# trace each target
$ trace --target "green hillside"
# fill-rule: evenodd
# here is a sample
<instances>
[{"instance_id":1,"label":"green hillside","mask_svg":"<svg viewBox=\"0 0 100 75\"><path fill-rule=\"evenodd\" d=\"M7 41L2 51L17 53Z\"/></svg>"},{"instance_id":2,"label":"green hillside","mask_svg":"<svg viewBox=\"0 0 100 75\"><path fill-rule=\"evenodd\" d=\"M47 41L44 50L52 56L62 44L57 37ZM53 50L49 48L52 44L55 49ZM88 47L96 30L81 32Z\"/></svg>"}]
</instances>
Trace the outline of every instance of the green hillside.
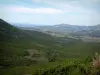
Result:
<instances>
[{"instance_id":1,"label":"green hillside","mask_svg":"<svg viewBox=\"0 0 100 75\"><path fill-rule=\"evenodd\" d=\"M15 27L0 19L0 59L1 57L0 62L1 60L0 65L3 66L11 66L15 65L16 67L16 61L18 65L23 65L23 63L25 63L26 58L25 57L24 59L25 55L27 55L31 52L28 50L33 49L31 50L38 51L43 50L50 46L52 46L55 42L55 38L51 36L40 32L34 31L25 30L21 30ZM39 56L43 56L44 58L45 54L43 51L42 51L41 51ZM20 60L21 62L22 64L20 64ZM19 60L16 60L17 59Z\"/></svg>"},{"instance_id":2,"label":"green hillside","mask_svg":"<svg viewBox=\"0 0 100 75\"><path fill-rule=\"evenodd\" d=\"M100 52L100 43L98 42L84 42L80 39L76 39L68 37L69 36L63 37L54 37L48 34L43 33L38 31L29 30L25 30L19 29L13 26L1 19L0 20L0 75L28 75L26 74L33 75L31 74L36 75L89 75L93 74L94 75L98 75L95 73L98 73L98 70L94 71L94 69L92 65L92 58L95 52ZM100 73L98 74L99 75Z\"/></svg>"},{"instance_id":3,"label":"green hillside","mask_svg":"<svg viewBox=\"0 0 100 75\"><path fill-rule=\"evenodd\" d=\"M100 74L100 70L98 69L93 68L91 59L89 58L84 58L82 59L68 59L63 61L57 62L47 63L49 64L36 65L24 66L11 68L9 69L5 69L1 70L1 73L4 75L99 75Z\"/></svg>"}]
</instances>

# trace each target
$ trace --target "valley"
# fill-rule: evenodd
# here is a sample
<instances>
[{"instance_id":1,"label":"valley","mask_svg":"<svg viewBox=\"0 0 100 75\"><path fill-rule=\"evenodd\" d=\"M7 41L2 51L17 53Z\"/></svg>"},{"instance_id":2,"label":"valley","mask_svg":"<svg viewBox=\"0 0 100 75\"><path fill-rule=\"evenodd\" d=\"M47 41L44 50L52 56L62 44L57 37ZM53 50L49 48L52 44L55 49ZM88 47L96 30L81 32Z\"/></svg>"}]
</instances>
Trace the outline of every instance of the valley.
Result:
<instances>
[{"instance_id":1,"label":"valley","mask_svg":"<svg viewBox=\"0 0 100 75\"><path fill-rule=\"evenodd\" d=\"M100 31L100 27L99 25L95 26L75 26L63 24L52 26L43 26L25 27L17 27L7 22L2 19L0 19L0 75L67 75L87 75L94 74L94 75L99 72L98 70L94 72L93 73L92 59L94 55L95 52L100 52Z\"/></svg>"}]
</instances>

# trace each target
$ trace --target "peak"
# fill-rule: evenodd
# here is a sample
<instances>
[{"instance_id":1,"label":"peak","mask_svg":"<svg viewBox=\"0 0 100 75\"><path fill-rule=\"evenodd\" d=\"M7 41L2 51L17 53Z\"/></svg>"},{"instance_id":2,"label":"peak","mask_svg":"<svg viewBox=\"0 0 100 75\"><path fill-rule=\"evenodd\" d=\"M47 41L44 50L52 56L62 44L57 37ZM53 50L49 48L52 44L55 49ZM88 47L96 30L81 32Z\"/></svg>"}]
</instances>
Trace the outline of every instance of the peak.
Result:
<instances>
[{"instance_id":1,"label":"peak","mask_svg":"<svg viewBox=\"0 0 100 75\"><path fill-rule=\"evenodd\" d=\"M0 23L8 23L6 21L0 18Z\"/></svg>"},{"instance_id":2,"label":"peak","mask_svg":"<svg viewBox=\"0 0 100 75\"><path fill-rule=\"evenodd\" d=\"M3 21L4 23L4 20L0 18L0 21Z\"/></svg>"},{"instance_id":3,"label":"peak","mask_svg":"<svg viewBox=\"0 0 100 75\"><path fill-rule=\"evenodd\" d=\"M67 24L61 23L63 24L54 25L57 26L69 26L71 25Z\"/></svg>"},{"instance_id":4,"label":"peak","mask_svg":"<svg viewBox=\"0 0 100 75\"><path fill-rule=\"evenodd\" d=\"M0 18L0 26L3 26L1 25L6 26L13 26L4 20Z\"/></svg>"}]
</instances>

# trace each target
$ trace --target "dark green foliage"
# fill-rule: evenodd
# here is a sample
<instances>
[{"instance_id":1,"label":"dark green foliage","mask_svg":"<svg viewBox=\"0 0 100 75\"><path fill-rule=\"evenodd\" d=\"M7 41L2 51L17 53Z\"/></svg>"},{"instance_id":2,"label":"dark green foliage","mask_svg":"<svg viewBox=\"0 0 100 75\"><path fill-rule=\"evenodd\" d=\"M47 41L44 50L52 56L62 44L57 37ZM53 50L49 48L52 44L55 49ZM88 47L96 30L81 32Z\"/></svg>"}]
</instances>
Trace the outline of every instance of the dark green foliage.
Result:
<instances>
[{"instance_id":1,"label":"dark green foliage","mask_svg":"<svg viewBox=\"0 0 100 75\"><path fill-rule=\"evenodd\" d=\"M34 75L99 75L100 74L100 70L98 69L94 71L93 71L94 68L92 66L91 62L87 60L87 58L84 59L72 59L71 62L68 64L68 63L70 60L67 61L66 63L64 64L61 62L61 65L58 65L57 67L54 68L50 68L50 69L44 69L44 70L41 70L34 73ZM77 62L78 64L75 63ZM86 64L86 62L88 63ZM65 61L62 61L65 62ZM87 60L87 61L86 61Z\"/></svg>"},{"instance_id":2,"label":"dark green foliage","mask_svg":"<svg viewBox=\"0 0 100 75\"><path fill-rule=\"evenodd\" d=\"M85 64L84 63L80 63L81 62L81 60L77 60L77 62L79 62L80 64L75 64L76 60L75 61L73 59L71 63L68 64L67 63L64 65L62 64L62 65L59 65L56 67L55 68L50 68L50 69L48 69L47 70L45 69L45 70L37 71L34 75L75 75L76 74L76 75L88 75L91 74L91 70L88 67L85 66ZM88 62L88 64L91 63L87 61ZM82 60L83 61L83 60ZM69 62L69 61L68 61ZM83 65L82 65L83 64ZM86 67L86 68L85 67Z\"/></svg>"},{"instance_id":3,"label":"dark green foliage","mask_svg":"<svg viewBox=\"0 0 100 75\"><path fill-rule=\"evenodd\" d=\"M58 55L57 50L55 50L49 49L51 50L47 50L46 54L47 52L47 57L49 61L49 62L53 62L57 60Z\"/></svg>"},{"instance_id":4,"label":"dark green foliage","mask_svg":"<svg viewBox=\"0 0 100 75\"><path fill-rule=\"evenodd\" d=\"M25 50L24 52L24 56L29 56L30 55L28 51Z\"/></svg>"},{"instance_id":5,"label":"dark green foliage","mask_svg":"<svg viewBox=\"0 0 100 75\"><path fill-rule=\"evenodd\" d=\"M92 59L91 59L94 52L100 52L100 43L93 43L81 42L83 41L79 39L79 40L67 37L60 37L62 38L53 37L49 35L38 31L22 30L19 29L11 25L0 19L0 75L21 75L25 74L44 75L88 75L92 74L96 75L100 73L99 70L94 69L92 66Z\"/></svg>"},{"instance_id":6,"label":"dark green foliage","mask_svg":"<svg viewBox=\"0 0 100 75\"><path fill-rule=\"evenodd\" d=\"M54 37L51 36L47 34L41 33L43 32L33 31L25 30L21 30L13 26L1 19L0 20L0 59L1 63L0 61L0 66L10 67L11 66L21 66L27 64L25 65L35 64L33 63L37 61L33 60L25 59L25 56L29 56L29 54L28 50L30 49L41 50L46 49L44 48L52 45L56 42L55 41ZM43 55L40 54L34 54L33 57L38 57L36 56L40 57ZM25 62L27 61L29 60L29 62Z\"/></svg>"}]
</instances>

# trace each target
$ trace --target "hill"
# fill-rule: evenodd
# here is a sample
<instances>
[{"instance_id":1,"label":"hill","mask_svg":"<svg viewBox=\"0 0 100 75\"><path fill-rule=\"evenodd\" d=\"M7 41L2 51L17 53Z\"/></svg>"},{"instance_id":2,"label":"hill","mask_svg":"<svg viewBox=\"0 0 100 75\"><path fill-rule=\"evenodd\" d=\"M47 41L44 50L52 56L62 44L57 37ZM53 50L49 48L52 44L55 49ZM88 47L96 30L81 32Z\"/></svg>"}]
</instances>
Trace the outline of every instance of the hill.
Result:
<instances>
[{"instance_id":1,"label":"hill","mask_svg":"<svg viewBox=\"0 0 100 75\"><path fill-rule=\"evenodd\" d=\"M14 65L16 66L23 65L28 65L36 63L47 62L49 62L61 60L68 58L73 58L88 56L92 56L95 51L99 51L100 47L99 46L99 42L95 43L96 42L85 42L80 39L73 38L68 36L62 37L55 37L50 35L46 33L41 32L36 30L20 29L13 26L3 20L1 20L0 23L0 33L1 31L0 37L1 39L0 44L1 54L1 58L2 60L1 65L8 66ZM26 60L28 60L31 62L26 62ZM15 61L15 59L19 59L16 61ZM16 64L17 61L18 62L17 65ZM20 64L21 63L23 64Z\"/></svg>"},{"instance_id":2,"label":"hill","mask_svg":"<svg viewBox=\"0 0 100 75\"><path fill-rule=\"evenodd\" d=\"M0 61L3 61L1 62L0 62L0 66L10 66L14 65L13 66L26 64L26 62L24 61L29 60L25 58L25 56L30 55L30 51L33 50L33 53L35 50L35 53L39 56L35 56L35 59L33 56L32 61L30 59L31 63L33 61L38 61L40 59L40 56L43 57L43 60L47 60L47 58L45 58L45 53L42 51L39 50L44 50L48 48L48 47L53 45L57 42L55 42L55 38L47 34L40 32L36 31L24 30L19 29L13 26L1 19L0 20L0 59L1 57ZM22 64L19 63L22 62ZM37 58L38 60L36 60ZM42 58L41 59L42 61ZM34 58L34 60L33 59Z\"/></svg>"},{"instance_id":3,"label":"hill","mask_svg":"<svg viewBox=\"0 0 100 75\"><path fill-rule=\"evenodd\" d=\"M79 26L75 25L63 24L57 24L59 25L49 26L35 26L34 28L40 29L42 31L49 31L55 33L55 32L67 35L78 36L89 36L96 37L100 37L99 33L100 35L100 25L98 24L99 25L89 26Z\"/></svg>"},{"instance_id":4,"label":"hill","mask_svg":"<svg viewBox=\"0 0 100 75\"><path fill-rule=\"evenodd\" d=\"M8 23L1 19L0 20L0 75L23 75L27 74L34 75L67 75L65 74L72 75L87 75L91 74L98 75L92 71L94 70L94 69L92 65L92 57L95 52L100 52L100 42L86 42L79 38L68 37L70 36L68 35L67 35L63 37L58 37L52 36L47 33L42 32L44 31L39 30L39 32L36 28L36 30L29 29L18 28ZM73 31L74 29L70 30ZM97 69L96 71L98 71Z\"/></svg>"}]
</instances>

